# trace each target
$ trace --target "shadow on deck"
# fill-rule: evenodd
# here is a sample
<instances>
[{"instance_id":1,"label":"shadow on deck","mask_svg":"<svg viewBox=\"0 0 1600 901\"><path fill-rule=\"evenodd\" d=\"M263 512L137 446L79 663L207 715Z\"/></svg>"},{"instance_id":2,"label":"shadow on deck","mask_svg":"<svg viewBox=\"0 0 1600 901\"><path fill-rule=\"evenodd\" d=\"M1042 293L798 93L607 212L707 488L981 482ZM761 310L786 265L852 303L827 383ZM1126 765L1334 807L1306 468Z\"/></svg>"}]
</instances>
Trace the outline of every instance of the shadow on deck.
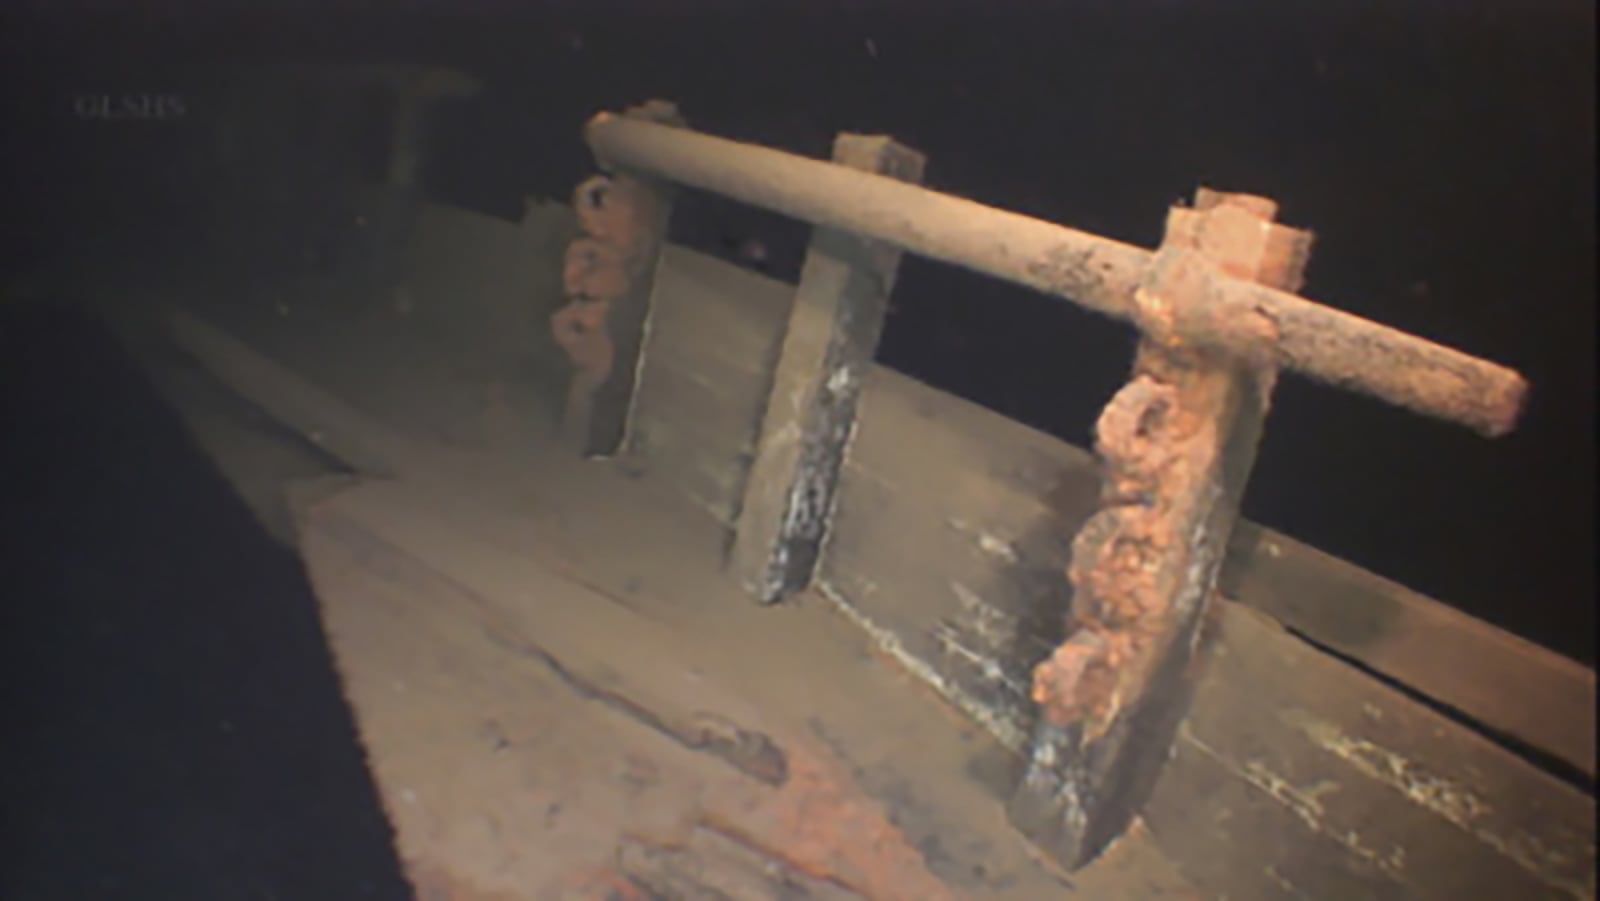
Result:
<instances>
[{"instance_id":1,"label":"shadow on deck","mask_svg":"<svg viewBox=\"0 0 1600 901\"><path fill-rule=\"evenodd\" d=\"M299 558L269 536L104 327L90 316L57 307L8 310L0 322L0 413L7 428L0 477L0 570L6 574L4 641L9 726L3 784L7 847L0 896L21 901L67 899L396 899L409 894L317 617L316 603Z\"/></svg>"}]
</instances>

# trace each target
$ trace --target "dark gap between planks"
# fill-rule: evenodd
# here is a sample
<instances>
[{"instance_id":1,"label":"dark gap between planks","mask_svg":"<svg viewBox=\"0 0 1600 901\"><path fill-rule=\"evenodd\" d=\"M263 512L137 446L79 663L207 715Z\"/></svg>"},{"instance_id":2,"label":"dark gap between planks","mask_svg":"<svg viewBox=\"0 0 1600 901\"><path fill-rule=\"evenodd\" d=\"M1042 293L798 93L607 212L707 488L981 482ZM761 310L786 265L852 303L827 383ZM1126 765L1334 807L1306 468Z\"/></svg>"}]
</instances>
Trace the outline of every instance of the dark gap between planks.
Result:
<instances>
[{"instance_id":1,"label":"dark gap between planks","mask_svg":"<svg viewBox=\"0 0 1600 901\"><path fill-rule=\"evenodd\" d=\"M1339 651L1290 626L1279 623L1280 627L1292 637L1319 652L1357 670L1367 677L1480 736L1555 779L1594 798L1597 783L1580 769L1554 754L1496 728L1448 704L1442 702L1364 663L1358 658Z\"/></svg>"}]
</instances>

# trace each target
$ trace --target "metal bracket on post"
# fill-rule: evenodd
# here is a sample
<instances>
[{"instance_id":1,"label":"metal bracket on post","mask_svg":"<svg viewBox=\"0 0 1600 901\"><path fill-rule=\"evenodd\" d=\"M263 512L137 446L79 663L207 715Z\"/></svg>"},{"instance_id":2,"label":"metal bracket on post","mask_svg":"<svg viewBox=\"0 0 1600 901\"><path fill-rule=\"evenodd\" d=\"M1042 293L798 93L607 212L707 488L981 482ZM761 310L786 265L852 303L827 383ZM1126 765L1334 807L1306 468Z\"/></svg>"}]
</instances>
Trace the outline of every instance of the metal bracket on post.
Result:
<instances>
[{"instance_id":1,"label":"metal bracket on post","mask_svg":"<svg viewBox=\"0 0 1600 901\"><path fill-rule=\"evenodd\" d=\"M901 252L898 248L844 231L819 227L814 230L774 374L762 428L743 495L731 563L740 582L762 602L774 602L805 588L810 582L823 539L846 446L854 428L858 397L879 341ZM921 182L926 157L886 137L842 134L836 140L833 159L836 164L913 183Z\"/></svg>"},{"instance_id":2,"label":"metal bracket on post","mask_svg":"<svg viewBox=\"0 0 1600 901\"><path fill-rule=\"evenodd\" d=\"M607 457L621 450L637 385L638 367L647 328L655 271L670 218L671 185L636 172L620 170L588 179L576 188L573 204L582 233L568 248L563 269L564 295L569 302L551 317L552 332L574 367L561 423L563 442L586 457ZM680 127L686 125L672 103L652 101L625 112L627 117ZM604 160L598 160L603 169L613 168Z\"/></svg>"},{"instance_id":3,"label":"metal bracket on post","mask_svg":"<svg viewBox=\"0 0 1600 901\"><path fill-rule=\"evenodd\" d=\"M1175 208L1169 215L1165 239L1135 297L1135 319L1143 333L1131 381L1106 406L1097 424L1096 447L1105 467L1101 507L1074 540L1069 576L1074 595L1067 640L1035 670L1033 696L1041 708L1026 774L1008 810L1014 824L1062 864L1075 869L1091 860L1125 829L1149 795L1188 707L1187 670L1256 451L1279 367L1276 323L1262 310L1243 323L1213 303L1222 277L1249 280L1289 292L1298 290L1311 245L1310 234L1272 223L1277 207L1268 199L1200 190L1193 209Z\"/></svg>"}]
</instances>

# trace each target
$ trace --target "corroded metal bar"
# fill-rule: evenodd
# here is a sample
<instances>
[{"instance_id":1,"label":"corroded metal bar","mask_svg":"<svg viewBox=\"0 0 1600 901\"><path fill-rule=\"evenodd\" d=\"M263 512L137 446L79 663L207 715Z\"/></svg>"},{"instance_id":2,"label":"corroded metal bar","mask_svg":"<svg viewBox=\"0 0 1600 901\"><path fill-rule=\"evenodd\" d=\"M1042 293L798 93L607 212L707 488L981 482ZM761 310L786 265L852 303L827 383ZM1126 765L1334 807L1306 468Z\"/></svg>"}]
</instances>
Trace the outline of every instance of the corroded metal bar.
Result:
<instances>
[{"instance_id":1,"label":"corroded metal bar","mask_svg":"<svg viewBox=\"0 0 1600 901\"><path fill-rule=\"evenodd\" d=\"M1133 296L1156 258L1148 250L876 175L775 150L601 112L588 123L584 135L601 164L647 173L826 227L859 234L917 254L1011 281L1145 327ZM1168 316L1175 334L1193 342L1236 347L1254 339L1235 324L1264 316L1275 324L1278 365L1326 383L1364 393L1419 413L1461 423L1493 437L1513 428L1526 393L1526 382L1512 370L1268 286L1221 277ZM1167 265L1191 265L1177 257Z\"/></svg>"},{"instance_id":2,"label":"corroded metal bar","mask_svg":"<svg viewBox=\"0 0 1600 901\"><path fill-rule=\"evenodd\" d=\"M1147 335L1140 346L1132 380L1110 401L1096 425L1096 446L1106 468L1100 509L1085 524L1073 543L1069 576L1074 591L1067 639L1034 673L1033 699L1041 706L1027 770L1008 811L1017 827L1068 867L1082 866L1125 829L1152 791L1188 706L1186 673L1256 453L1278 370L1269 354L1200 352L1173 337ZM1212 269L1294 285L1309 255L1310 235L1272 223L1276 206L1262 198L1201 190L1194 209L1173 209L1160 256L1187 258L1187 267L1155 266L1139 295L1143 318L1158 320L1208 283L1193 274ZM1257 349L1271 347L1273 322L1259 316L1240 325L1258 331Z\"/></svg>"}]
</instances>

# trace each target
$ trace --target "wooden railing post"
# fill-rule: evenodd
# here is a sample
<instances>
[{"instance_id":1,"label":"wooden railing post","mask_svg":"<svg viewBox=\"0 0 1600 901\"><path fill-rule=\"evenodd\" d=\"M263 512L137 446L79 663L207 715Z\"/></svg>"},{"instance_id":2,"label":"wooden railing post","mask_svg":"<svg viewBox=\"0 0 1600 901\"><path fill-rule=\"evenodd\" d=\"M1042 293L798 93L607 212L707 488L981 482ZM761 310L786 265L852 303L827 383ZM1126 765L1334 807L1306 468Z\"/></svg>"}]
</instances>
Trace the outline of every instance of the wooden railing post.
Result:
<instances>
[{"instance_id":1,"label":"wooden railing post","mask_svg":"<svg viewBox=\"0 0 1600 901\"><path fill-rule=\"evenodd\" d=\"M1171 210L1165 241L1137 298L1136 318L1143 334L1131 381L1107 405L1097 425L1097 448L1105 468L1100 510L1085 523L1073 544L1069 576L1074 591L1066 641L1034 672L1033 698L1041 707L1026 774L1009 810L1014 823L1066 867L1083 866L1123 831L1149 796L1188 707L1187 670L1251 469L1278 371L1275 324L1266 316L1233 325L1259 336L1226 349L1192 347L1184 336L1196 331L1186 319L1196 313L1218 275L1255 281L1286 291L1299 290L1311 235L1273 224L1277 206L1262 198L1200 190L1194 208Z\"/></svg>"},{"instance_id":2,"label":"wooden railing post","mask_svg":"<svg viewBox=\"0 0 1600 901\"><path fill-rule=\"evenodd\" d=\"M730 565L743 586L763 602L773 602L805 588L811 579L826 529L846 445L853 431L861 383L871 363L880 337L901 253L898 248L841 230L817 227L810 243L778 361L755 454L745 486ZM915 183L921 182L926 158L886 137L841 134L835 144L834 163Z\"/></svg>"}]
</instances>

